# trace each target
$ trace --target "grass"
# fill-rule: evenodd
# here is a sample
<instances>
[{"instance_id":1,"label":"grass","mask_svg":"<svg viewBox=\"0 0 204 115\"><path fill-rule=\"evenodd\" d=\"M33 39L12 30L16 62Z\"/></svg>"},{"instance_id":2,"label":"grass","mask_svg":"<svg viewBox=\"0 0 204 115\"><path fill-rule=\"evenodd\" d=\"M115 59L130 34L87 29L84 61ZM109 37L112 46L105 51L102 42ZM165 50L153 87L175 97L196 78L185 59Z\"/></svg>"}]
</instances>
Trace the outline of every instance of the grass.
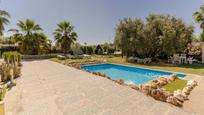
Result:
<instances>
[{"instance_id":1,"label":"grass","mask_svg":"<svg viewBox=\"0 0 204 115\"><path fill-rule=\"evenodd\" d=\"M195 64L191 65L178 65L162 63L152 63L147 65L132 63L126 62L126 59L121 57L117 57L111 56L113 57L107 56L92 56L92 58L90 59L68 59L65 61L73 62L77 62L91 60L98 60L102 61L105 60L109 63L111 63L127 65L138 67L154 69L158 69L167 71L171 71L183 73L194 74L200 75L204 76L204 65L193 65ZM53 58L49 60L57 62L61 62L64 60L58 60L57 58Z\"/></svg>"},{"instance_id":2,"label":"grass","mask_svg":"<svg viewBox=\"0 0 204 115\"><path fill-rule=\"evenodd\" d=\"M56 58L52 58L48 60L60 63L63 61Z\"/></svg>"},{"instance_id":3,"label":"grass","mask_svg":"<svg viewBox=\"0 0 204 115\"><path fill-rule=\"evenodd\" d=\"M163 85L164 90L165 88L167 92L168 90L171 94L172 93L177 90L180 89L181 90L186 86L187 82L187 80L177 79L175 81L171 83L164 86Z\"/></svg>"}]
</instances>

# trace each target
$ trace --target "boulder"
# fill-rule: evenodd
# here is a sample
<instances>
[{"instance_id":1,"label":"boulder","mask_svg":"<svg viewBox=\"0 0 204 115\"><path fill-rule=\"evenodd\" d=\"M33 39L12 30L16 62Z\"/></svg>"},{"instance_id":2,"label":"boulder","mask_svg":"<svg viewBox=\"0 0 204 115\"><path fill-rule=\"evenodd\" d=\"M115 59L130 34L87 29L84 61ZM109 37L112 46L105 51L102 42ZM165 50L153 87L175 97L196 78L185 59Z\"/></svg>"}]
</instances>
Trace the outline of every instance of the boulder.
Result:
<instances>
[{"instance_id":1,"label":"boulder","mask_svg":"<svg viewBox=\"0 0 204 115\"><path fill-rule=\"evenodd\" d=\"M182 107L183 105L183 103L177 99L177 98L173 96L169 96L166 101L167 102L179 107Z\"/></svg>"},{"instance_id":2,"label":"boulder","mask_svg":"<svg viewBox=\"0 0 204 115\"><path fill-rule=\"evenodd\" d=\"M173 81L173 79L170 79L168 76L167 81L168 83L172 83Z\"/></svg>"},{"instance_id":3,"label":"boulder","mask_svg":"<svg viewBox=\"0 0 204 115\"><path fill-rule=\"evenodd\" d=\"M167 82L167 78L163 77L159 77L158 80L161 81Z\"/></svg>"},{"instance_id":4,"label":"boulder","mask_svg":"<svg viewBox=\"0 0 204 115\"><path fill-rule=\"evenodd\" d=\"M151 86L149 85L141 85L141 91L146 94L148 95L150 92Z\"/></svg>"},{"instance_id":5,"label":"boulder","mask_svg":"<svg viewBox=\"0 0 204 115\"><path fill-rule=\"evenodd\" d=\"M159 81L159 83L160 87L161 87L167 84L167 82L163 81Z\"/></svg>"},{"instance_id":6,"label":"boulder","mask_svg":"<svg viewBox=\"0 0 204 115\"><path fill-rule=\"evenodd\" d=\"M120 79L119 80L115 80L115 82L121 85L123 85L125 83L124 80Z\"/></svg>"},{"instance_id":7,"label":"boulder","mask_svg":"<svg viewBox=\"0 0 204 115\"><path fill-rule=\"evenodd\" d=\"M99 72L98 71L98 75L102 77L106 77L106 75Z\"/></svg>"},{"instance_id":8,"label":"boulder","mask_svg":"<svg viewBox=\"0 0 204 115\"><path fill-rule=\"evenodd\" d=\"M98 73L96 72L91 72L95 75L98 75Z\"/></svg>"},{"instance_id":9,"label":"boulder","mask_svg":"<svg viewBox=\"0 0 204 115\"><path fill-rule=\"evenodd\" d=\"M187 86L189 86L193 87L197 86L197 82L194 80L190 80L187 82Z\"/></svg>"},{"instance_id":10,"label":"boulder","mask_svg":"<svg viewBox=\"0 0 204 115\"><path fill-rule=\"evenodd\" d=\"M111 78L107 76L105 77L110 80L111 80Z\"/></svg>"},{"instance_id":11,"label":"boulder","mask_svg":"<svg viewBox=\"0 0 204 115\"><path fill-rule=\"evenodd\" d=\"M150 91L149 95L153 97L153 98L157 100L164 101L164 103L169 95L167 92L161 89L150 89L149 93Z\"/></svg>"},{"instance_id":12,"label":"boulder","mask_svg":"<svg viewBox=\"0 0 204 115\"><path fill-rule=\"evenodd\" d=\"M183 101L188 100L188 96L180 90L176 90L175 92L174 90L173 96L180 100L181 101Z\"/></svg>"},{"instance_id":13,"label":"boulder","mask_svg":"<svg viewBox=\"0 0 204 115\"><path fill-rule=\"evenodd\" d=\"M158 99L159 96L158 93L157 89L150 89L149 91L149 95L156 99Z\"/></svg>"},{"instance_id":14,"label":"boulder","mask_svg":"<svg viewBox=\"0 0 204 115\"><path fill-rule=\"evenodd\" d=\"M182 91L182 93L187 94L185 95L189 95L191 90L189 87L184 87Z\"/></svg>"},{"instance_id":15,"label":"boulder","mask_svg":"<svg viewBox=\"0 0 204 115\"><path fill-rule=\"evenodd\" d=\"M160 82L156 79L154 80L153 80L150 82L156 83Z\"/></svg>"},{"instance_id":16,"label":"boulder","mask_svg":"<svg viewBox=\"0 0 204 115\"><path fill-rule=\"evenodd\" d=\"M129 84L128 86L133 89L135 90L139 90L139 87L135 86L137 85Z\"/></svg>"},{"instance_id":17,"label":"boulder","mask_svg":"<svg viewBox=\"0 0 204 115\"><path fill-rule=\"evenodd\" d=\"M178 78L176 74L173 74L169 76L169 80L173 81Z\"/></svg>"},{"instance_id":18,"label":"boulder","mask_svg":"<svg viewBox=\"0 0 204 115\"><path fill-rule=\"evenodd\" d=\"M168 98L169 94L168 92L161 92L159 99L161 101L166 102L167 98Z\"/></svg>"}]
</instances>

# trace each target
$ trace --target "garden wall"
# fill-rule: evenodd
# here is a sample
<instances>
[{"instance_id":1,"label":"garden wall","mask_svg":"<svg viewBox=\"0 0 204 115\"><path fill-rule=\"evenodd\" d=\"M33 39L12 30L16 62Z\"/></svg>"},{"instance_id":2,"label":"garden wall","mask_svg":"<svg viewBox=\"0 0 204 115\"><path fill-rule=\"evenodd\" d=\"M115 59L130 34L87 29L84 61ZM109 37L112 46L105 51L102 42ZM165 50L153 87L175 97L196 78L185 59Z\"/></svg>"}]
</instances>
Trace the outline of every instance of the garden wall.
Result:
<instances>
[{"instance_id":1,"label":"garden wall","mask_svg":"<svg viewBox=\"0 0 204 115\"><path fill-rule=\"evenodd\" d=\"M53 58L57 57L57 54L46 54L44 55L22 55L22 59L46 59Z\"/></svg>"}]
</instances>

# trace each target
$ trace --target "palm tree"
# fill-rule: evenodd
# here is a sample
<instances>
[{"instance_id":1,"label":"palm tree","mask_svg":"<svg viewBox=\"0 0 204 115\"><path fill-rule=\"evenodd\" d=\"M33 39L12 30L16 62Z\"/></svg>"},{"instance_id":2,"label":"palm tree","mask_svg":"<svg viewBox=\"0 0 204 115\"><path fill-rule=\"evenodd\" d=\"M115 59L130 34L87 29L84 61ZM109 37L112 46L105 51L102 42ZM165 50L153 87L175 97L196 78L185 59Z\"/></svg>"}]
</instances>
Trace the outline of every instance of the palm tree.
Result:
<instances>
[{"instance_id":1,"label":"palm tree","mask_svg":"<svg viewBox=\"0 0 204 115\"><path fill-rule=\"evenodd\" d=\"M193 16L196 22L202 24L200 26L203 30L204 28L204 6L203 4L200 8L200 10L194 13Z\"/></svg>"},{"instance_id":2,"label":"palm tree","mask_svg":"<svg viewBox=\"0 0 204 115\"><path fill-rule=\"evenodd\" d=\"M25 32L25 36L29 37L33 35L33 34L43 30L40 26L40 25L37 24L33 21L29 19L25 19L27 20L25 22L21 21L18 22L17 25L24 34Z\"/></svg>"},{"instance_id":3,"label":"palm tree","mask_svg":"<svg viewBox=\"0 0 204 115\"><path fill-rule=\"evenodd\" d=\"M23 22L24 21L19 21L17 24L18 28L19 26L19 30L17 29L10 29L9 31L15 32L14 37L16 41L17 42L19 43L21 52L27 54L39 54L41 48L45 46L43 45L48 45L46 44L47 42L47 38L42 32L41 34L42 28L41 29L40 25L37 24L33 21L29 19L28 19Z\"/></svg>"},{"instance_id":4,"label":"palm tree","mask_svg":"<svg viewBox=\"0 0 204 115\"><path fill-rule=\"evenodd\" d=\"M11 18L10 17L9 13L3 10L0 10L0 36L3 36L3 31L5 30L4 26L8 24L9 24L9 19L7 18Z\"/></svg>"},{"instance_id":5,"label":"palm tree","mask_svg":"<svg viewBox=\"0 0 204 115\"><path fill-rule=\"evenodd\" d=\"M200 28L203 29L203 30L200 36L202 42L203 40L204 42L204 35L203 37L204 33L204 6L203 4L200 8L200 10L194 13L193 16L193 17L197 23L200 23Z\"/></svg>"},{"instance_id":6,"label":"palm tree","mask_svg":"<svg viewBox=\"0 0 204 115\"><path fill-rule=\"evenodd\" d=\"M58 43L61 47L61 50L65 53L67 53L71 48L71 44L75 42L77 39L77 34L74 30L74 28L70 23L70 22L65 21L60 23L57 26L57 28L53 33L54 36L56 41L57 41L57 45Z\"/></svg>"}]
</instances>

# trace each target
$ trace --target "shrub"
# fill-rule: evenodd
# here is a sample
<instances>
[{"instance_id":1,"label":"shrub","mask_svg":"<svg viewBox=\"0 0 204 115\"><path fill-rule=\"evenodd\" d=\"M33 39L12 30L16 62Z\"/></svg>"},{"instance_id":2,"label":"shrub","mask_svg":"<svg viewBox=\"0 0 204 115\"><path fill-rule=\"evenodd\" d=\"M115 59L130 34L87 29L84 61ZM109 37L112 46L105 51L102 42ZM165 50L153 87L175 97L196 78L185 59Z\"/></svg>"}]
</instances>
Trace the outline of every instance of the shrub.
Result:
<instances>
[{"instance_id":1,"label":"shrub","mask_svg":"<svg viewBox=\"0 0 204 115\"><path fill-rule=\"evenodd\" d=\"M7 88L8 87L4 86L0 89L0 101L3 101L4 98L7 90Z\"/></svg>"},{"instance_id":2,"label":"shrub","mask_svg":"<svg viewBox=\"0 0 204 115\"><path fill-rule=\"evenodd\" d=\"M1 81L3 82L13 79L11 78L12 76L12 68L11 64L9 64L3 63L3 65L2 63L0 67Z\"/></svg>"},{"instance_id":3,"label":"shrub","mask_svg":"<svg viewBox=\"0 0 204 115\"><path fill-rule=\"evenodd\" d=\"M21 73L21 67L17 66L14 66L13 69L13 77L15 78L20 77Z\"/></svg>"},{"instance_id":4,"label":"shrub","mask_svg":"<svg viewBox=\"0 0 204 115\"><path fill-rule=\"evenodd\" d=\"M0 69L1 81L3 82L7 81L11 81L11 83L13 83L13 79L19 77L20 77L21 73L21 69L20 65L21 67L20 61L21 63L21 55L17 52L5 52L3 55L4 61L5 62L0 65Z\"/></svg>"},{"instance_id":5,"label":"shrub","mask_svg":"<svg viewBox=\"0 0 204 115\"><path fill-rule=\"evenodd\" d=\"M14 65L18 64L19 65L21 61L21 57L20 53L11 51L9 52L7 52L3 53L3 57L4 61L8 64L14 64Z\"/></svg>"}]
</instances>

